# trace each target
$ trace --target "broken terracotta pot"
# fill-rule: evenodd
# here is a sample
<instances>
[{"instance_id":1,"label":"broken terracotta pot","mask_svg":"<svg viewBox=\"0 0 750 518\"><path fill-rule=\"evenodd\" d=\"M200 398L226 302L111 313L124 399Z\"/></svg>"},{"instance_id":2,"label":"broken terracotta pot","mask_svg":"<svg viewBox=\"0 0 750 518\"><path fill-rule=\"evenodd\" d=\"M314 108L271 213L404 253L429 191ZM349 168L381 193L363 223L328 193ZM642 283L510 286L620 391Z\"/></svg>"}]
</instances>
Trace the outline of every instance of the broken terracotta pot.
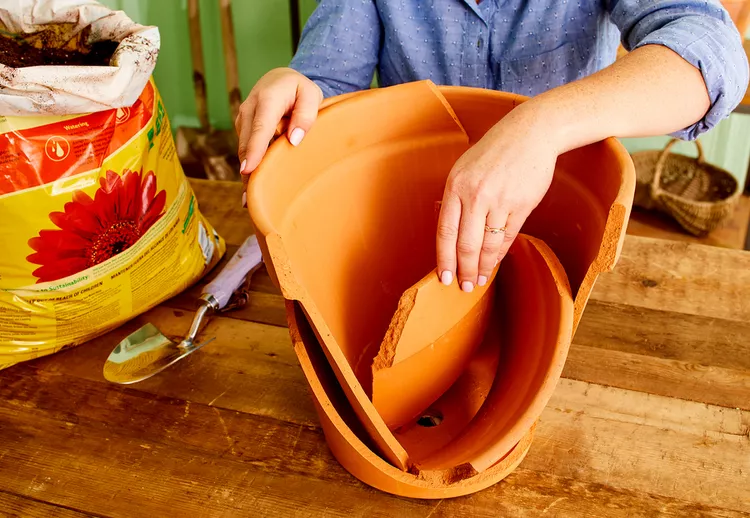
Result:
<instances>
[{"instance_id":1,"label":"broken terracotta pot","mask_svg":"<svg viewBox=\"0 0 750 518\"><path fill-rule=\"evenodd\" d=\"M468 138L432 83L412 83L393 90L386 100L378 95L355 96L319 112L326 119L322 125L316 124L293 154L283 147L284 139L276 140L248 184L248 202L271 277L278 283L285 298L300 301L353 408L385 457L400 469L408 469L408 456L372 404L372 364L403 292L433 269L435 230L434 201L441 199L441 184L456 159L468 148ZM383 111L390 101L410 106L396 124ZM400 253L404 255L383 261L383 253ZM343 134L334 128L362 128ZM380 113L378 117L368 120L370 113ZM367 130L360 125L367 120Z\"/></svg>"},{"instance_id":2,"label":"broken terracotta pot","mask_svg":"<svg viewBox=\"0 0 750 518\"><path fill-rule=\"evenodd\" d=\"M435 202L441 199L445 181L454 162L486 129L523 99L517 96L466 88L439 88L426 81L333 98L320 112L315 125L297 149L281 138L274 143L248 185L248 204L269 273L288 301L297 301L289 319L296 350L313 392L328 441L340 462L362 480L387 491L419 497L468 493L495 482L511 471L529 447L524 442L557 383L574 328L597 273L615 264L629 207L628 184L634 185L626 151L616 141L608 141L561 156L550 192L524 228L531 235L519 238L491 284L473 296L460 292L458 286L444 287L435 282ZM334 378L322 383L320 369L310 365L310 350L323 357ZM438 325L424 318L433 311Z\"/></svg>"}]
</instances>

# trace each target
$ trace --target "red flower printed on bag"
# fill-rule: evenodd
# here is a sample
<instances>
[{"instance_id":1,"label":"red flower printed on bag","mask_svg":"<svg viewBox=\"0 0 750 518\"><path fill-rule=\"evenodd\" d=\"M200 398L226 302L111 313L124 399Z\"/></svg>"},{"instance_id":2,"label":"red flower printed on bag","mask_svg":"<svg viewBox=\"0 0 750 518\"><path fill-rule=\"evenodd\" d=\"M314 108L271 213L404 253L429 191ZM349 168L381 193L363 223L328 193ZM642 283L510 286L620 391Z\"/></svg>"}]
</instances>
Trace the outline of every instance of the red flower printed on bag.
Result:
<instances>
[{"instance_id":1,"label":"red flower printed on bag","mask_svg":"<svg viewBox=\"0 0 750 518\"><path fill-rule=\"evenodd\" d=\"M93 199L79 189L73 193L72 201L65 204L64 211L49 213L50 220L60 229L40 231L39 236L28 240L29 246L36 252L26 257L30 263L42 265L33 272L39 283L54 281L77 273L105 261L130 248L162 216L166 201L166 193L163 189L157 193L156 177L153 171L143 176L141 172L125 170L121 176L110 170L100 180L100 186Z\"/></svg>"}]
</instances>

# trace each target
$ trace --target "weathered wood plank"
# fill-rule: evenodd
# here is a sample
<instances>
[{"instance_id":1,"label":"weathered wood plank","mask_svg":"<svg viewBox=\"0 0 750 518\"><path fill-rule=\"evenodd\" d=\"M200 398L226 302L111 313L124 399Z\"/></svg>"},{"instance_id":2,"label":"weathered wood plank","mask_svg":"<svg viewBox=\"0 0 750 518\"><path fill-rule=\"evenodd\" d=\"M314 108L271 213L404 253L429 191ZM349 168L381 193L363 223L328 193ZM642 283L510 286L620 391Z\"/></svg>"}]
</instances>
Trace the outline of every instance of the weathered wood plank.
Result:
<instances>
[{"instance_id":1,"label":"weathered wood plank","mask_svg":"<svg viewBox=\"0 0 750 518\"><path fill-rule=\"evenodd\" d=\"M573 344L569 353L563 373L565 378L699 402L731 408L750 410L750 371L729 369L713 366L603 349Z\"/></svg>"},{"instance_id":2,"label":"weathered wood plank","mask_svg":"<svg viewBox=\"0 0 750 518\"><path fill-rule=\"evenodd\" d=\"M526 468L570 478L636 491L643 491L672 498L741 511L750 510L750 412L563 379L542 415L531 449L523 464Z\"/></svg>"},{"instance_id":3,"label":"weathered wood plank","mask_svg":"<svg viewBox=\"0 0 750 518\"><path fill-rule=\"evenodd\" d=\"M746 322L750 321L750 299L747 295L750 290L750 253L740 251L686 243L628 236L625 241L621 257L613 271L600 276L592 293L591 299L659 310L668 310L673 312Z\"/></svg>"},{"instance_id":4,"label":"weathered wood plank","mask_svg":"<svg viewBox=\"0 0 750 518\"><path fill-rule=\"evenodd\" d=\"M658 310L624 304L591 300L587 305L574 339L576 344L687 362L731 369L750 370L750 321L735 321L719 319L714 317L674 313L668 309Z\"/></svg>"},{"instance_id":5,"label":"weathered wood plank","mask_svg":"<svg viewBox=\"0 0 750 518\"><path fill-rule=\"evenodd\" d=\"M391 516L408 513L426 514L427 504L396 499L387 499L360 484L342 484L291 473L280 473L256 467L263 459L247 462L233 458L212 457L200 452L137 439L112 430L99 430L82 423L63 427L59 422L26 414L18 417L0 414L7 424L0 431L3 455L0 459L0 483L11 491L22 494L28 491L29 482L40 473L55 473L55 478L36 491L36 495L48 501L115 517L160 516L352 516L366 508L369 516Z\"/></svg>"},{"instance_id":6,"label":"weathered wood plank","mask_svg":"<svg viewBox=\"0 0 750 518\"><path fill-rule=\"evenodd\" d=\"M49 504L32 498L19 496L0 490L0 516L7 518L79 518L99 516ZM38 484L35 480L33 484Z\"/></svg>"},{"instance_id":7,"label":"weathered wood plank","mask_svg":"<svg viewBox=\"0 0 750 518\"><path fill-rule=\"evenodd\" d=\"M523 464L499 485L486 491L489 495L480 493L469 498L453 501L451 505L437 511L433 516L444 516L448 518L459 516L495 518L501 516L517 517L528 516L545 516L565 518L596 518L619 517L638 518L667 517L748 517L750 513L677 500L643 492L618 489L608 485L588 483L527 469ZM500 492L499 500L494 497L494 492Z\"/></svg>"},{"instance_id":8,"label":"weathered wood plank","mask_svg":"<svg viewBox=\"0 0 750 518\"><path fill-rule=\"evenodd\" d=\"M693 500L707 506L718 500L725 507L741 510L740 503L750 505L750 493L746 489L750 483L750 439L747 434L750 426L750 413L687 401L567 380L562 380L543 415L534 444L524 465L538 471L600 484L613 484L622 489L644 491L680 500ZM288 378L274 386L273 375L267 375L270 396L255 384L254 375L238 381L252 390L230 386L220 398L202 388L196 389L196 382L181 389L187 397L226 408L288 420L311 428L318 425L299 370L296 366ZM163 379L152 386L140 383L138 389L161 396L172 396L181 374L165 372ZM247 368L244 363L240 366L235 358L233 368ZM222 372L221 368L214 364L211 372ZM263 405L269 400L273 406ZM133 436L145 433L139 430ZM280 362L271 365L279 368ZM701 487L705 492L694 490Z\"/></svg>"},{"instance_id":9,"label":"weathered wood plank","mask_svg":"<svg viewBox=\"0 0 750 518\"><path fill-rule=\"evenodd\" d=\"M0 387L0 419L8 425L0 431L0 485L20 494L30 492L28 480L40 472L57 474L36 490L36 495L48 501L117 516L131 516L147 505L150 513L196 513L212 516L225 512L244 513L252 511L254 516L277 516L281 513L324 513L328 516L427 516L466 517L549 513L553 516L652 516L657 513L669 516L741 516L718 505L685 500L588 481L575 471L571 477L529 470L526 462L503 483L477 494L440 503L400 499L368 488L346 473L329 454L319 429L173 399L151 396L140 391L44 372L27 365ZM544 436L531 447L537 459L562 449L574 450L580 441L562 445ZM555 437L572 437L563 422L562 429L549 430ZM88 487L109 487L111 493L92 495ZM40 440L55 435L55 441ZM601 419L605 408L596 417Z\"/></svg>"}]
</instances>

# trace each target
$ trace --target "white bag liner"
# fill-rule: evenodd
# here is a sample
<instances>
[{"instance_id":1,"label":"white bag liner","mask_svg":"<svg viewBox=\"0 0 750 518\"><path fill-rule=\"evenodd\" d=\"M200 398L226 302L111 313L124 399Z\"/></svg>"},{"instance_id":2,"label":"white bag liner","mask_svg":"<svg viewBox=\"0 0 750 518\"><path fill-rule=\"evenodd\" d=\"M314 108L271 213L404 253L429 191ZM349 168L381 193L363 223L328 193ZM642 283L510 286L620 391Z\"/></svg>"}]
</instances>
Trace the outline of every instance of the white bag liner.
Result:
<instances>
[{"instance_id":1,"label":"white bag liner","mask_svg":"<svg viewBox=\"0 0 750 518\"><path fill-rule=\"evenodd\" d=\"M93 0L0 0L0 32L28 35L42 31L51 24L66 24L60 42L66 42L90 27L89 43L105 40L117 41L119 44L109 66L42 66L13 68L0 64L0 116L68 115L81 114L129 106L137 100L153 72L160 47L159 28L140 25L134 22L122 11L114 11Z\"/></svg>"}]
</instances>

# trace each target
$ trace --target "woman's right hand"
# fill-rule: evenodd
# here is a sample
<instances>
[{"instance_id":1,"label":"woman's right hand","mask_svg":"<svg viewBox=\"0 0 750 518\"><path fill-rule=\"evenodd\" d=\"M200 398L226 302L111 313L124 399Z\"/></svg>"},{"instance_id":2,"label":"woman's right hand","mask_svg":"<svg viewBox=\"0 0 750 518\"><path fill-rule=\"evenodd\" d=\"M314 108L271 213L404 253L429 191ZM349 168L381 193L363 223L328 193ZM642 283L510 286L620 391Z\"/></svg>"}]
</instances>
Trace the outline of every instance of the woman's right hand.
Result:
<instances>
[{"instance_id":1,"label":"woman's right hand","mask_svg":"<svg viewBox=\"0 0 750 518\"><path fill-rule=\"evenodd\" d=\"M319 107L323 99L323 93L319 86L302 74L290 68L277 68L267 73L257 82L240 108L239 114L234 124L239 138L238 155L241 163L240 172L244 175L249 175L258 167L270 143L274 137L277 126L284 116L288 115L290 120L286 134L291 144L295 146L299 144L316 119Z\"/></svg>"}]
</instances>

